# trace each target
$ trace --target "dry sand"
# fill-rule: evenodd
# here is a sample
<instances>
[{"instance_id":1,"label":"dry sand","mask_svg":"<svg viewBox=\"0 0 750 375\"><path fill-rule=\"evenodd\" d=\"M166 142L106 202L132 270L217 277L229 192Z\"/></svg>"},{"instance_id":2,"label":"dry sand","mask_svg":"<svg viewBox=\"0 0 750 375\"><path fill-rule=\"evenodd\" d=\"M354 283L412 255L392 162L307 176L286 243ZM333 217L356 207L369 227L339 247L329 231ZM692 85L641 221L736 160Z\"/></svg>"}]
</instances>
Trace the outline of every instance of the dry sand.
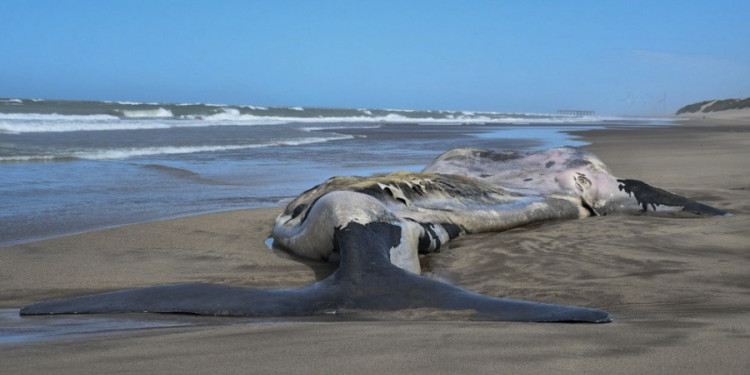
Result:
<instances>
[{"instance_id":1,"label":"dry sand","mask_svg":"<svg viewBox=\"0 0 750 375\"><path fill-rule=\"evenodd\" d=\"M485 294L601 308L613 312L616 322L600 325L541 324L448 320L302 321L257 324L241 320L202 318L197 326L138 330L0 346L0 368L7 374L42 373L193 373L210 374L285 373L583 373L673 373L677 374L748 373L750 363L750 219L750 122L729 121L704 124L694 120L681 127L592 131L580 134L593 145L587 147L605 161L617 176L640 179L735 213L733 217L689 219L646 216L612 216L543 224L502 233L466 236L453 241L448 249L426 259L433 276ZM195 281L269 287L306 284L331 272L331 265L295 260L270 252L264 242L278 208L220 213L117 228L0 249L0 307L16 308L32 301L115 289L164 283Z\"/></svg>"}]
</instances>

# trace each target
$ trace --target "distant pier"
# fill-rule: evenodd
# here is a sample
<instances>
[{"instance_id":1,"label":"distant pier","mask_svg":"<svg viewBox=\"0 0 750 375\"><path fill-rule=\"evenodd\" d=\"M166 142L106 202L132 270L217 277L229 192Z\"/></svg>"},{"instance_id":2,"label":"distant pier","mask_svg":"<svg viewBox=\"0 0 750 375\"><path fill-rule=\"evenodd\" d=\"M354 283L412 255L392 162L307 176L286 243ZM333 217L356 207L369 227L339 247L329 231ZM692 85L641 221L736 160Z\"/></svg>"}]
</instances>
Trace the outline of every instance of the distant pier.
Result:
<instances>
[{"instance_id":1,"label":"distant pier","mask_svg":"<svg viewBox=\"0 0 750 375\"><path fill-rule=\"evenodd\" d=\"M563 115L582 116L591 116L595 115L595 111L589 110L570 110L567 109L563 110L557 110L557 114Z\"/></svg>"}]
</instances>

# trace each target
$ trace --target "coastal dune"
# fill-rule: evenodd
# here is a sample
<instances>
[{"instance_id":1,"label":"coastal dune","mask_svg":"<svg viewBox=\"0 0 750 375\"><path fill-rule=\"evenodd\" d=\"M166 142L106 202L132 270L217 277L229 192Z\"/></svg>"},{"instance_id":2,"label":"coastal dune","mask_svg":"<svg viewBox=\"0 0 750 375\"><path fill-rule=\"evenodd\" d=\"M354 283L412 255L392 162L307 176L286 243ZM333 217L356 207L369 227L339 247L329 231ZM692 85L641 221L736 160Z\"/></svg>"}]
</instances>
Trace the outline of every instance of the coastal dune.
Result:
<instances>
[{"instance_id":1,"label":"coastal dune","mask_svg":"<svg viewBox=\"0 0 750 375\"><path fill-rule=\"evenodd\" d=\"M693 120L671 127L596 130L577 133L617 176L639 179L733 213L733 217L691 218L648 215L595 217L582 220L545 223L504 232L463 236L450 243L447 249L422 259L427 275L487 295L600 308L613 313L614 323L596 325L543 324L467 321L450 314L395 314L350 321L335 318L250 322L241 319L191 318L189 326L123 331L1 346L0 364L5 373L99 374L104 373L374 373L668 373L691 374L718 373L746 373L750 365L750 238L750 123L741 121ZM0 307L12 309L41 300L164 283L205 282L268 288L304 285L331 274L334 265L303 260L270 250L264 242L281 207L217 213L122 227L8 247L0 250ZM43 325L45 317L30 317L32 321Z\"/></svg>"}]
</instances>

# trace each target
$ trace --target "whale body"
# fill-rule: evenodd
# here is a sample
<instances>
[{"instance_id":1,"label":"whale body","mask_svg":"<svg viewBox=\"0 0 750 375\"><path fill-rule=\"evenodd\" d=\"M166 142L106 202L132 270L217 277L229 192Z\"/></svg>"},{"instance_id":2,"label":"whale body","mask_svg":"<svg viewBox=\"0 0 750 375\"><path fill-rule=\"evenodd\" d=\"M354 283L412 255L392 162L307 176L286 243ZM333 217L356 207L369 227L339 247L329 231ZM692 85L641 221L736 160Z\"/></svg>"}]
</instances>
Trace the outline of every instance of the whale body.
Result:
<instances>
[{"instance_id":1,"label":"whale body","mask_svg":"<svg viewBox=\"0 0 750 375\"><path fill-rule=\"evenodd\" d=\"M148 312L233 316L305 316L363 310L389 311L426 308L465 311L473 319L544 322L608 322L613 319L607 312L592 308L558 305L491 297L467 291L443 282L420 276L419 254L437 251L452 239L463 234L502 231L540 221L583 218L591 216L652 211L680 211L703 216L726 215L724 211L636 180L616 178L601 160L584 150L572 146L532 152L498 151L464 148L451 150L439 156L420 172L397 172L366 177L334 177L304 192L290 202L274 222L272 233L275 244L297 255L312 259L338 260L340 267L329 277L302 288L262 290L211 284L184 284L149 287L37 303L21 309L21 315L44 314Z\"/></svg>"}]
</instances>

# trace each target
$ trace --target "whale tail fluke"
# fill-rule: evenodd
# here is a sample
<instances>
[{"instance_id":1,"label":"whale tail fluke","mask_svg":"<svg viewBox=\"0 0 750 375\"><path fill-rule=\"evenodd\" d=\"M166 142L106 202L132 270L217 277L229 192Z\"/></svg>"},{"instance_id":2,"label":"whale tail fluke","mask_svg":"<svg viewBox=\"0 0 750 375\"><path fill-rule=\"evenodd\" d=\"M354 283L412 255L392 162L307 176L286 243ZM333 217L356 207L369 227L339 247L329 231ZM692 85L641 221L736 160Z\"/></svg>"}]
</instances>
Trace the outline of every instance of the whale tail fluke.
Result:
<instances>
[{"instance_id":1,"label":"whale tail fluke","mask_svg":"<svg viewBox=\"0 0 750 375\"><path fill-rule=\"evenodd\" d=\"M176 284L133 289L44 302L27 306L20 310L21 315L148 312L153 313L179 313L221 316L307 316L342 311L389 311L426 308L465 311L474 319L537 322L586 322L599 323L612 321L609 314L600 310L513 300L484 296L435 280L416 275L392 265L388 258L389 250L400 241L401 226L380 222L361 224L351 221L343 228L336 228L335 241L341 253L340 266L335 273L323 280L302 288L267 290L205 284Z\"/></svg>"}]
</instances>

